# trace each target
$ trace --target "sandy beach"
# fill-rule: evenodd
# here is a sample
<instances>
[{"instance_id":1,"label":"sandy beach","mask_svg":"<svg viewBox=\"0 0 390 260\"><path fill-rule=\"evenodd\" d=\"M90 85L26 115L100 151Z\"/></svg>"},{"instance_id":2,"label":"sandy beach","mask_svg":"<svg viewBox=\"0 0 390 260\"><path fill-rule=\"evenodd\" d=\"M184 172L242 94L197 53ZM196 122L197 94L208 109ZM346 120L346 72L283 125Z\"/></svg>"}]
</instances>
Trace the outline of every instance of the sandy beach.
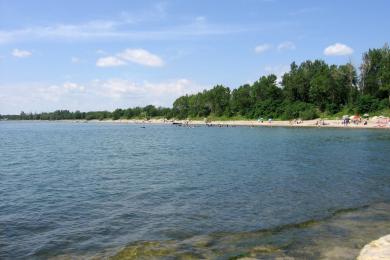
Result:
<instances>
[{"instance_id":1,"label":"sandy beach","mask_svg":"<svg viewBox=\"0 0 390 260\"><path fill-rule=\"evenodd\" d=\"M179 120L153 119L147 120L131 119L109 120L105 120L99 121L100 120L81 121L83 122L106 123L120 123L127 124L125 123L142 124L174 124L180 126L200 126L204 125L217 127L238 126L261 127L293 127L297 128L302 127L334 128L369 129L390 129L390 119L374 117L367 120L366 126L362 121L358 123L351 122L348 124L343 124L342 120L327 120L319 119L300 121L295 120L287 121L283 121L279 120L271 121L244 120L215 121L189 120Z\"/></svg>"}]
</instances>

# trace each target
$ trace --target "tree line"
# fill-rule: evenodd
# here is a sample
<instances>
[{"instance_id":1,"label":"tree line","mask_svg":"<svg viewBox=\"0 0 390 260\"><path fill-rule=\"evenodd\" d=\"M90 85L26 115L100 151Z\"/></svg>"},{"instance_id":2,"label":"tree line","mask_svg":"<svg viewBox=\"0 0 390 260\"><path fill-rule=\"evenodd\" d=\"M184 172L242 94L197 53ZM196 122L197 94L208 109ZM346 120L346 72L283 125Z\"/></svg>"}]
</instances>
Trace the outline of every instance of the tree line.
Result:
<instances>
[{"instance_id":1,"label":"tree line","mask_svg":"<svg viewBox=\"0 0 390 260\"><path fill-rule=\"evenodd\" d=\"M173 104L173 114L178 118L215 116L220 117L230 117L239 116L252 119L261 117L287 119L297 118L312 119L317 117L321 114L333 115L340 112L351 113L363 113L372 112L389 108L390 96L390 52L389 47L386 43L381 49L371 49L364 54L362 63L359 68L360 72L359 78L357 71L351 63L339 66L326 64L323 60L305 61L298 65L294 62L290 65L290 70L282 76L282 80L278 84L276 75L263 76L252 84L246 84L232 90L222 85L218 85L211 89L196 94L179 97Z\"/></svg>"},{"instance_id":2,"label":"tree line","mask_svg":"<svg viewBox=\"0 0 390 260\"><path fill-rule=\"evenodd\" d=\"M181 96L174 101L172 108L156 107L152 105L125 109L117 109L113 111L73 112L66 110L60 110L49 113L27 114L23 112L19 115L12 115L0 116L2 118L28 120L49 120L78 119L90 120L94 119L101 120L109 118L116 120L122 118L126 119L159 117L184 119L189 118L222 117L241 117L251 119L263 117L268 118L291 119L295 118L308 119L316 118L321 115L334 115L338 113L361 114L389 109L390 99L390 47L386 44L381 48L370 49L363 54L362 62L358 70L350 63L343 65L328 65L324 60L305 61L298 65L294 61L290 66L290 70L284 74L280 83L274 74L263 76L252 84L246 84L232 90L226 86L218 85L209 90L205 90L196 94Z\"/></svg>"},{"instance_id":3,"label":"tree line","mask_svg":"<svg viewBox=\"0 0 390 260\"><path fill-rule=\"evenodd\" d=\"M152 105L147 105L149 106L123 109L117 109L111 112L109 111L94 111L86 112L63 110L57 110L53 112L45 113L26 113L22 111L19 115L0 115L0 119L19 120L97 120L112 119L116 120L121 119L135 119L133 118L145 119L157 117L168 118L172 117L170 108L156 107Z\"/></svg>"}]
</instances>

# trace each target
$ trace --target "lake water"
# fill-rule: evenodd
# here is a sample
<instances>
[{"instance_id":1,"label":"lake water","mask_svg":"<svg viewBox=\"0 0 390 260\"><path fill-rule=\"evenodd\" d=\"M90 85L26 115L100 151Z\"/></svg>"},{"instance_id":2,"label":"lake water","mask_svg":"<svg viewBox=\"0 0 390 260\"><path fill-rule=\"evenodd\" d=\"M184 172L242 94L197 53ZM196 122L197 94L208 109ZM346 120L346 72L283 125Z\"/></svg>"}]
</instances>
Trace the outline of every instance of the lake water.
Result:
<instances>
[{"instance_id":1,"label":"lake water","mask_svg":"<svg viewBox=\"0 0 390 260\"><path fill-rule=\"evenodd\" d=\"M0 259L47 258L65 256L76 258L118 256L135 253L145 259L175 255L176 258L207 258L224 259L252 255L286 255L308 257L309 251L299 250L303 245L312 247L311 253L318 251L316 257L324 252L317 248L330 248L334 241L356 241L344 246L354 251L370 239L390 232L390 130L368 130L265 127L189 128L166 125L144 125L99 123L26 122L0 122ZM319 242L313 245L313 236L320 241L327 241L326 246ZM336 234L339 240L329 240L331 234ZM343 232L335 228L342 226L346 227ZM366 234L357 232L365 228Z\"/></svg>"}]
</instances>

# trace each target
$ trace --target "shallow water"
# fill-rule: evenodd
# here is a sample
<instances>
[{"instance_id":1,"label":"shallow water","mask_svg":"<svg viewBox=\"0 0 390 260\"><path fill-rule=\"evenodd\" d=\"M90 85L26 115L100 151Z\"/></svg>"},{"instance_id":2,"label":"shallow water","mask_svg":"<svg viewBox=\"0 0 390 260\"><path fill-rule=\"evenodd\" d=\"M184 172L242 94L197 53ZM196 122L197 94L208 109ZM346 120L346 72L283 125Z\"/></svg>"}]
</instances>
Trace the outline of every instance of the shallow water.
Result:
<instances>
[{"instance_id":1,"label":"shallow water","mask_svg":"<svg viewBox=\"0 0 390 260\"><path fill-rule=\"evenodd\" d=\"M333 215L341 209L358 208L359 214L365 211L364 204L374 212L379 202L390 201L390 131L378 130L266 128L257 127L211 128L203 127L189 128L160 125L147 125L144 129L139 125L13 122L0 122L0 259L27 258L47 258L59 256L115 255L122 247L147 244L152 248L168 247L170 255L181 251L187 257L225 258L258 254L266 250L299 257L297 240L304 244L313 239L305 235L306 225L296 229L283 229L283 236L273 236L275 229L298 223L322 219L326 224L338 217ZM313 232L321 249L333 244L326 239L334 230L329 228L328 232ZM371 215L368 221L357 221L363 228L369 222L388 223L388 214ZM389 226L370 232L374 238L382 232L390 233ZM205 249L198 252L192 242L184 242L198 239ZM265 230L273 230L265 240L256 236ZM346 238L352 231L340 232L340 238ZM252 249L262 245L267 246L256 253ZM245 241L247 235L257 237L249 242ZM144 250L145 258L150 258L150 252Z\"/></svg>"},{"instance_id":2,"label":"shallow water","mask_svg":"<svg viewBox=\"0 0 390 260\"><path fill-rule=\"evenodd\" d=\"M113 256L113 259L237 259L247 257L255 259L355 259L365 244L390 231L390 203L379 203L374 205L345 210L339 210L320 220L312 220L300 223L284 225L269 229L249 232L223 233L215 233L203 236L196 236L182 241L178 240L144 242L137 242L129 245L121 251Z\"/></svg>"}]
</instances>

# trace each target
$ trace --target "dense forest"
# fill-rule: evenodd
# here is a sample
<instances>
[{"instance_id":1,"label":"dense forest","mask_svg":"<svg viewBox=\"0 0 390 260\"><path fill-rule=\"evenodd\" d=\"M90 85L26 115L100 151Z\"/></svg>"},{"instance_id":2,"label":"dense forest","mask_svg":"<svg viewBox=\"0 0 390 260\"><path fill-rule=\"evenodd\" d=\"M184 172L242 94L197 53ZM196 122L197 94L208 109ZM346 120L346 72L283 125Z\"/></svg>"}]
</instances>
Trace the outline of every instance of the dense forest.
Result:
<instances>
[{"instance_id":1,"label":"dense forest","mask_svg":"<svg viewBox=\"0 0 390 260\"><path fill-rule=\"evenodd\" d=\"M127 119L138 118L149 118L158 117L184 119L189 118L203 118L207 117L222 118L230 118L235 117L253 119L261 117L267 118L288 119L298 118L305 119L312 119L321 116L333 116L339 114L358 114L376 112L389 112L390 98L390 47L386 44L381 48L370 49L362 56L362 62L358 70L350 63L343 65L329 65L322 60L306 61L298 65L294 61L290 67L290 71L283 75L281 82L277 82L277 77L273 74L262 77L252 84L246 84L232 90L222 85L218 85L209 90L195 94L182 96L175 100L172 108L165 108L149 105L143 108L139 107L124 109L117 109L113 112L105 111L83 112L77 111L59 110L51 113L27 114L23 112L19 115L0 115L0 119L41 120L81 119L86 120L96 119L101 120L110 118L115 120L123 118Z\"/></svg>"}]
</instances>

